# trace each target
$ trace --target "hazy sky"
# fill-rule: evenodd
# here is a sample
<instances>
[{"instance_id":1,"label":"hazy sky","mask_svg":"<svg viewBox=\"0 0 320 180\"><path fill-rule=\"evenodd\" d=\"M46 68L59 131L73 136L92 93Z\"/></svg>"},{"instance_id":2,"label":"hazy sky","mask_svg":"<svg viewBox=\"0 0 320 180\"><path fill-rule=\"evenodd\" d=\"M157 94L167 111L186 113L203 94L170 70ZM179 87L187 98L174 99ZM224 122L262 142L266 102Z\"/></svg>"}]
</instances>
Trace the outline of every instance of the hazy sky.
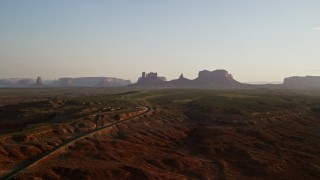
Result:
<instances>
[{"instance_id":1,"label":"hazy sky","mask_svg":"<svg viewBox=\"0 0 320 180\"><path fill-rule=\"evenodd\" d=\"M17 77L35 77L40 75L44 79L53 79L61 77L100 76L118 77L135 81L142 71L155 71L169 79L178 78L181 72L189 79L195 78L199 70L227 69L238 80L242 82L265 81L282 81L284 77L295 75L320 75L320 0L145 0L37 0L0 0L0 78Z\"/></svg>"}]
</instances>

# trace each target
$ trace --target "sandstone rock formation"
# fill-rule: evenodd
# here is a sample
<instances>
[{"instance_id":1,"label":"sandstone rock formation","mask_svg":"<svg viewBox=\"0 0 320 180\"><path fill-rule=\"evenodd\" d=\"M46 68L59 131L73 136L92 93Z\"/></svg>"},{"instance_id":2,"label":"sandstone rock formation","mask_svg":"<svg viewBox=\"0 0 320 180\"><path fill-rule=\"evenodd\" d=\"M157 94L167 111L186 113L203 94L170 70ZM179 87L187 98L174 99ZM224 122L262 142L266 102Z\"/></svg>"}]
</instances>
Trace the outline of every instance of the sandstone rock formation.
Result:
<instances>
[{"instance_id":1,"label":"sandstone rock formation","mask_svg":"<svg viewBox=\"0 0 320 180\"><path fill-rule=\"evenodd\" d=\"M39 77L37 77L36 82L34 85L35 86L43 86L44 85L42 81L42 79L39 75Z\"/></svg>"},{"instance_id":2,"label":"sandstone rock formation","mask_svg":"<svg viewBox=\"0 0 320 180\"><path fill-rule=\"evenodd\" d=\"M34 79L20 78L14 78L0 79L0 87L54 87L75 87L73 86L82 87L106 87L125 86L131 84L131 80L125 80L117 78L109 77L89 77L71 78L67 77L63 78L59 78L58 80L42 80L42 78L41 77L37 77L36 82Z\"/></svg>"},{"instance_id":3,"label":"sandstone rock formation","mask_svg":"<svg viewBox=\"0 0 320 180\"><path fill-rule=\"evenodd\" d=\"M38 78L37 76L36 83L31 86L32 87L49 87L49 85L48 84L44 84L44 83L41 77L39 76Z\"/></svg>"},{"instance_id":4,"label":"sandstone rock formation","mask_svg":"<svg viewBox=\"0 0 320 180\"><path fill-rule=\"evenodd\" d=\"M138 81L137 82L148 80L154 80L158 79L164 81L166 81L166 78L164 77L159 77L157 73L151 72L147 74L144 72L142 72L142 76L138 78Z\"/></svg>"},{"instance_id":5,"label":"sandstone rock formation","mask_svg":"<svg viewBox=\"0 0 320 180\"><path fill-rule=\"evenodd\" d=\"M192 86L192 82L194 81L188 79L183 76L183 74L181 74L179 78L168 82L169 86L172 87L187 88Z\"/></svg>"},{"instance_id":6,"label":"sandstone rock formation","mask_svg":"<svg viewBox=\"0 0 320 180\"><path fill-rule=\"evenodd\" d=\"M158 77L158 74L153 72L151 72L147 74L144 72L142 72L142 76L139 78L137 82L134 86L143 87L160 87L165 85L166 79L165 77Z\"/></svg>"},{"instance_id":7,"label":"sandstone rock formation","mask_svg":"<svg viewBox=\"0 0 320 180\"><path fill-rule=\"evenodd\" d=\"M197 78L193 80L185 79L182 73L179 78L175 80L170 81L166 81L160 80L162 79L157 76L157 73L151 73L147 74L147 75L143 72L137 83L133 86L139 87L160 88L176 88L174 87L183 88L223 88L221 89L230 88L240 88L244 86L243 84L233 79L233 76L230 74L225 70L220 70L210 71L204 70L199 72L199 74Z\"/></svg>"},{"instance_id":8,"label":"sandstone rock formation","mask_svg":"<svg viewBox=\"0 0 320 180\"><path fill-rule=\"evenodd\" d=\"M33 79L21 78L9 78L5 79L0 79L0 87L28 87L32 85L33 83L34 85L34 81Z\"/></svg>"},{"instance_id":9,"label":"sandstone rock formation","mask_svg":"<svg viewBox=\"0 0 320 180\"><path fill-rule=\"evenodd\" d=\"M59 87L60 86L65 87L69 87L73 85L72 78L60 78L57 83Z\"/></svg>"},{"instance_id":10,"label":"sandstone rock formation","mask_svg":"<svg viewBox=\"0 0 320 180\"><path fill-rule=\"evenodd\" d=\"M219 87L223 88L225 87L227 88L240 86L238 85L242 84L232 78L234 77L225 70L220 70L210 71L204 70L199 72L198 77L194 80L198 87L199 86L206 86L211 87L209 86L215 87Z\"/></svg>"},{"instance_id":11,"label":"sandstone rock formation","mask_svg":"<svg viewBox=\"0 0 320 180\"><path fill-rule=\"evenodd\" d=\"M25 87L30 86L34 83L34 81L30 79L22 79L17 82L17 86L21 87Z\"/></svg>"},{"instance_id":12,"label":"sandstone rock formation","mask_svg":"<svg viewBox=\"0 0 320 180\"><path fill-rule=\"evenodd\" d=\"M293 76L294 77L289 77L284 79L283 86L287 88L296 88L300 89L311 88L320 88L320 76L307 76L303 77Z\"/></svg>"},{"instance_id":13,"label":"sandstone rock formation","mask_svg":"<svg viewBox=\"0 0 320 180\"><path fill-rule=\"evenodd\" d=\"M95 85L98 87L110 87L119 86L123 86L131 84L131 81L130 80L126 80L115 78L106 77L106 78L101 79L98 84Z\"/></svg>"},{"instance_id":14,"label":"sandstone rock formation","mask_svg":"<svg viewBox=\"0 0 320 180\"><path fill-rule=\"evenodd\" d=\"M77 78L61 78L56 82L57 86L68 87L72 86L79 87L106 87L123 86L131 84L130 80L125 80L117 78L103 77L81 77Z\"/></svg>"}]
</instances>

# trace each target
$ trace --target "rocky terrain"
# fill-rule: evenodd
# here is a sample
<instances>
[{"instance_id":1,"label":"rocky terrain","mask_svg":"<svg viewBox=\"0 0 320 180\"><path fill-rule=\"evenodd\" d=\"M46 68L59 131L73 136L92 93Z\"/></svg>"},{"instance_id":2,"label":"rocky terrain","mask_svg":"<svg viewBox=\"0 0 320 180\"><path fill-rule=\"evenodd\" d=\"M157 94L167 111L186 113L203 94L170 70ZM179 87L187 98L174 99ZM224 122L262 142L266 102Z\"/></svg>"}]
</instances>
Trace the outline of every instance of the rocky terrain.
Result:
<instances>
[{"instance_id":1,"label":"rocky terrain","mask_svg":"<svg viewBox=\"0 0 320 180\"><path fill-rule=\"evenodd\" d=\"M102 95L84 95L73 97L63 96L59 99L26 104L22 103L1 106L1 113L13 112L11 116L6 117L11 120L20 119L32 112L36 114L50 111L57 113L53 118L46 118L27 126L22 125L19 131L7 131L2 127L0 156L1 164L0 171L4 174L14 168L19 164L51 150L73 137L91 130L134 115L137 110L136 105L125 102L120 98L128 94L134 102L153 108L150 113L131 120L111 126L96 134L80 139L48 156L31 167L18 173L15 179L121 179L319 179L320 169L320 136L319 132L320 124L320 99L318 95L302 94L298 92L261 90L243 91L178 90L156 90L141 92L132 92ZM34 112L31 107L39 110Z\"/></svg>"}]
</instances>

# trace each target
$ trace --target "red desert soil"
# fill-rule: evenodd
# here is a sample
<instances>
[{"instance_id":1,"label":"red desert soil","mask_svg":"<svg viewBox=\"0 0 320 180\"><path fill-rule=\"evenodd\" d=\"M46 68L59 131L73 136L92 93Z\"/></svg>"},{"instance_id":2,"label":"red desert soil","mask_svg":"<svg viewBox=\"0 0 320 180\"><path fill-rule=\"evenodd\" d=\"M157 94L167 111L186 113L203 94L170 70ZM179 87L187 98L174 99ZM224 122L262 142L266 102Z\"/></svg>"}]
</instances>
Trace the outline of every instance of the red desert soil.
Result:
<instances>
[{"instance_id":1,"label":"red desert soil","mask_svg":"<svg viewBox=\"0 0 320 180\"><path fill-rule=\"evenodd\" d=\"M18 175L17 179L33 178L37 177L45 179L320 179L320 168L319 119L312 117L305 119L298 118L289 120L284 124L278 122L244 126L237 126L226 124L195 123L180 112L165 110L161 110L151 116L134 120L111 128L107 131L96 136L79 141L74 145L64 152L47 159L44 163L40 163L27 171Z\"/></svg>"},{"instance_id":2,"label":"red desert soil","mask_svg":"<svg viewBox=\"0 0 320 180\"><path fill-rule=\"evenodd\" d=\"M318 101L306 100L307 96L298 97L279 94L269 94L250 92L255 95L247 98L240 92L240 96L220 95L211 91L174 91L169 90L161 92L150 92L151 96L146 96L149 102L141 101L156 108L153 113L110 127L94 135L77 141L67 148L62 149L40 161L31 167L19 172L13 179L190 179L320 179L320 110ZM94 100L88 103L78 103L56 100L51 101L38 100L40 104L22 100L17 101L17 105L10 103L0 107L0 112L6 116L0 116L7 126L13 123L14 127L0 126L0 175L7 174L19 164L51 150L71 138L80 134L134 115L129 113L138 110L135 106L131 107L118 102L110 101L112 106L102 104L96 101L94 96L88 96ZM16 122L10 122L11 118L17 118ZM41 120L35 122L30 116ZM38 108L28 110L31 105ZM53 111L55 116L50 117ZM28 124L31 119L33 124Z\"/></svg>"}]
</instances>

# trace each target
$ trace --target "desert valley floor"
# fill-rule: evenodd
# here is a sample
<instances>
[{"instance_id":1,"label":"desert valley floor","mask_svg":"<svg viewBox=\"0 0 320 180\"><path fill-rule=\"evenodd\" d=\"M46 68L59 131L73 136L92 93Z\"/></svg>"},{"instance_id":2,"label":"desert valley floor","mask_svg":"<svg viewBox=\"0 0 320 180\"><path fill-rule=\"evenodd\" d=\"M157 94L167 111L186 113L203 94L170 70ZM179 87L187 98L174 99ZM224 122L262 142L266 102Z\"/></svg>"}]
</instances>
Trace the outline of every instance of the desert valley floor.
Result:
<instances>
[{"instance_id":1,"label":"desert valley floor","mask_svg":"<svg viewBox=\"0 0 320 180\"><path fill-rule=\"evenodd\" d=\"M320 179L320 92L302 92L283 90L190 90L182 89L137 91L100 88L40 89L25 89L0 89L0 178L5 179Z\"/></svg>"}]
</instances>

